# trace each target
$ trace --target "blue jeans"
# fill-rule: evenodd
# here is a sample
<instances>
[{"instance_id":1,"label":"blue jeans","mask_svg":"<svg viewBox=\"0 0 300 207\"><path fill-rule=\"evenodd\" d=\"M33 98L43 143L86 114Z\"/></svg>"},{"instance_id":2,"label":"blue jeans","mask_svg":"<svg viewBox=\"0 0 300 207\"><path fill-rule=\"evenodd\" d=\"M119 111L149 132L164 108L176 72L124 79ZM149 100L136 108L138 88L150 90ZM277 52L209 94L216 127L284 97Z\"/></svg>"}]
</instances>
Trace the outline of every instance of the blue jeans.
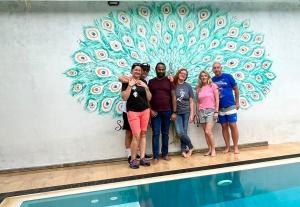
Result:
<instances>
[{"instance_id":1,"label":"blue jeans","mask_svg":"<svg viewBox=\"0 0 300 207\"><path fill-rule=\"evenodd\" d=\"M159 143L160 133L161 131L162 137L162 146L161 148L162 156L166 156L168 154L169 138L169 129L170 125L171 111L159 111L161 112L157 112L157 116L153 117L151 120L152 127L153 133L152 141L153 157L154 159L158 159L159 157Z\"/></svg>"},{"instance_id":2,"label":"blue jeans","mask_svg":"<svg viewBox=\"0 0 300 207\"><path fill-rule=\"evenodd\" d=\"M189 137L187 134L189 120L190 112L182 114L177 114L175 122L176 131L179 137L180 137L181 145L181 151L184 152L188 151L189 149L193 149L193 146Z\"/></svg>"}]
</instances>

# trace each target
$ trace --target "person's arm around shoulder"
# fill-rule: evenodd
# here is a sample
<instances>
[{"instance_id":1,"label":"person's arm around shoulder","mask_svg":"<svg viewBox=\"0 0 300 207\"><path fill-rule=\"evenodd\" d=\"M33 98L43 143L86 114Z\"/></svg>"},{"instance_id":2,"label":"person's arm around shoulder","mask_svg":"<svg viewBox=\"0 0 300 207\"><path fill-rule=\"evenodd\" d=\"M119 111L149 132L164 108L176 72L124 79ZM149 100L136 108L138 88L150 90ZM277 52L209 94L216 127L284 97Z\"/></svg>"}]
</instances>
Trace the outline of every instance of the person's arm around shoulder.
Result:
<instances>
[{"instance_id":1,"label":"person's arm around shoulder","mask_svg":"<svg viewBox=\"0 0 300 207\"><path fill-rule=\"evenodd\" d=\"M170 75L168 75L167 78L168 78L170 82L174 82L174 77Z\"/></svg>"},{"instance_id":2,"label":"person's arm around shoulder","mask_svg":"<svg viewBox=\"0 0 300 207\"><path fill-rule=\"evenodd\" d=\"M131 78L125 75L123 75L119 77L118 80L122 83L129 83L129 81Z\"/></svg>"}]
</instances>

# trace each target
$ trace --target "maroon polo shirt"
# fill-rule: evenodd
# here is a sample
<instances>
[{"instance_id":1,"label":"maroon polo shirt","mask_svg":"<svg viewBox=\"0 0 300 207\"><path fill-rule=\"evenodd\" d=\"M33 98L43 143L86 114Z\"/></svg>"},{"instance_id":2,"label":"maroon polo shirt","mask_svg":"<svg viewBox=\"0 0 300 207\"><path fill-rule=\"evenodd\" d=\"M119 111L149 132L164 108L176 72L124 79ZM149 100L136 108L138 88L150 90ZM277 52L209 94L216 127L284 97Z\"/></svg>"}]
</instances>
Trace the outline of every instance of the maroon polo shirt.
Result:
<instances>
[{"instance_id":1,"label":"maroon polo shirt","mask_svg":"<svg viewBox=\"0 0 300 207\"><path fill-rule=\"evenodd\" d=\"M152 98L150 102L151 106L151 110L152 109L156 111L171 111L172 109L172 100L171 91L174 90L175 90L175 86L167 77L161 78L163 79L154 78L149 81L148 86L152 95Z\"/></svg>"}]
</instances>

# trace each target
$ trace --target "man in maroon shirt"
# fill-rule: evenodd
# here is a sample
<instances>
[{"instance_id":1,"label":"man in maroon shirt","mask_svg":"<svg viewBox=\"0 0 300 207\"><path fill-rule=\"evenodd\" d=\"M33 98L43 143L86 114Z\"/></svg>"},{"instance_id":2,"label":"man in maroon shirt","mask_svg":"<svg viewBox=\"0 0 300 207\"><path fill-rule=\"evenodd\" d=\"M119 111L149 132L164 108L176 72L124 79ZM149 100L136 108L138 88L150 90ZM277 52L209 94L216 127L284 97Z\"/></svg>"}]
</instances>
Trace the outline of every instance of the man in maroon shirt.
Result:
<instances>
[{"instance_id":1,"label":"man in maroon shirt","mask_svg":"<svg viewBox=\"0 0 300 207\"><path fill-rule=\"evenodd\" d=\"M157 77L150 80L148 85L151 93L152 94L152 98L150 102L151 108L151 121L153 133L152 142L154 164L158 163L159 157L159 143L160 131L162 135L162 144L161 151L163 159L168 161L171 159L168 155L169 137L169 131L170 121L176 119L176 101L175 86L166 76L166 67L164 63L158 63L155 68Z\"/></svg>"}]
</instances>

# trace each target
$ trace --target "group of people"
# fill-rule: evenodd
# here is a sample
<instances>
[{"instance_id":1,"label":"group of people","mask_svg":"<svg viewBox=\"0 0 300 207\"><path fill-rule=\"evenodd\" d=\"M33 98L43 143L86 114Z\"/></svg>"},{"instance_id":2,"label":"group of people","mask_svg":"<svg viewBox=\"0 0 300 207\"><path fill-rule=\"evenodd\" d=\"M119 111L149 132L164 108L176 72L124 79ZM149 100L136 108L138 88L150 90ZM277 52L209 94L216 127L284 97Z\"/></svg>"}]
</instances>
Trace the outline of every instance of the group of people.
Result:
<instances>
[{"instance_id":1,"label":"group of people","mask_svg":"<svg viewBox=\"0 0 300 207\"><path fill-rule=\"evenodd\" d=\"M124 122L123 129L126 130L125 137L125 145L130 168L137 169L140 165L145 166L150 166L150 156L146 154L146 137L149 121L151 121L152 135L153 164L157 164L160 158L159 154L160 136L162 137L161 152L162 159L168 161L172 159L168 156L169 140L169 129L171 121L175 122L176 131L180 139L182 156L186 158L191 156L194 148L188 133L188 125L194 121L195 117L199 120L203 129L208 147L208 152L204 155L209 156L216 156L215 143L212 130L214 123L217 122L221 124L223 137L225 141L225 153L230 152L230 133L232 138L234 146L234 153L239 153L238 144L237 111L239 107L239 91L236 83L233 77L229 74L223 73L221 63L215 62L212 67L215 76L212 79L207 71L202 71L199 75L195 95L190 84L186 82L188 75L187 69L182 68L178 70L175 76L166 76L166 65L161 62L155 66L156 77L149 80L148 74L150 70L150 65L146 64L136 63L131 66L131 76L123 76L118 79L122 82L122 98L125 102L124 106L123 118Z\"/></svg>"}]
</instances>

